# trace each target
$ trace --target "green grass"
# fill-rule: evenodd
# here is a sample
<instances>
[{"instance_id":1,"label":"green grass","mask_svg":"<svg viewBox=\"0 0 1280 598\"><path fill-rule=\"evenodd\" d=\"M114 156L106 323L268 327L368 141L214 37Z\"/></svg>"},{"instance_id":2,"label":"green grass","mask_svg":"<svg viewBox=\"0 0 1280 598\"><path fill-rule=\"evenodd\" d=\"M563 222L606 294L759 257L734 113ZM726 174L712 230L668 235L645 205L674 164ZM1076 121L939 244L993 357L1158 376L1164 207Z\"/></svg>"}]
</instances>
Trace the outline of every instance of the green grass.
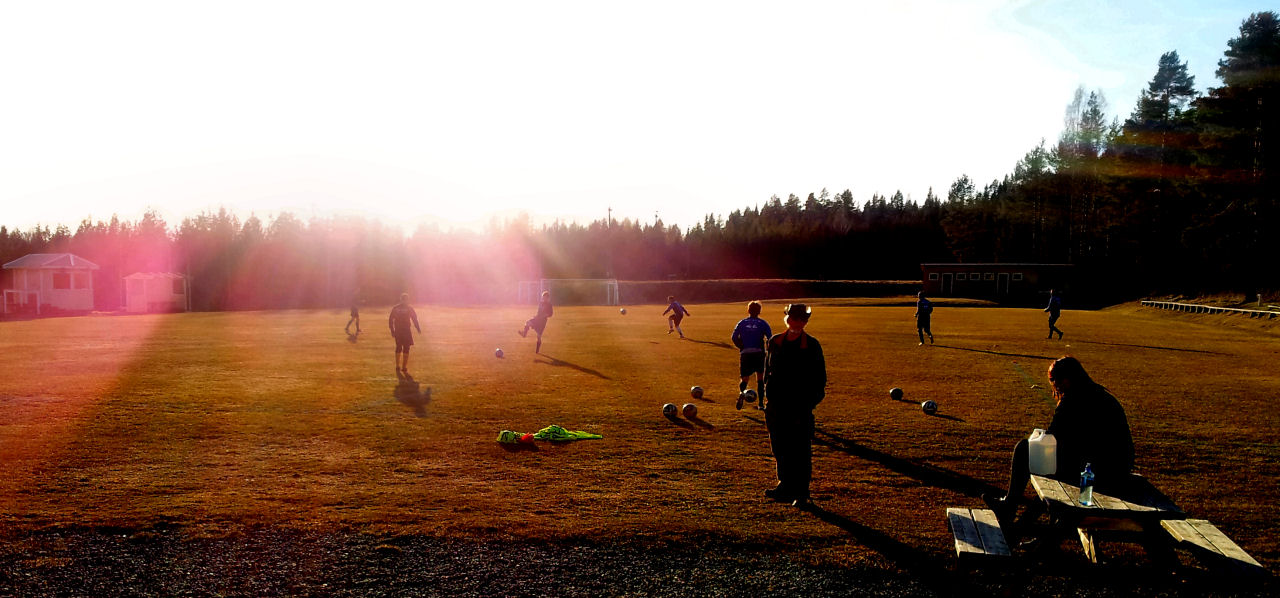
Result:
<instances>
[{"instance_id":1,"label":"green grass","mask_svg":"<svg viewBox=\"0 0 1280 598\"><path fill-rule=\"evenodd\" d=\"M744 311L742 304L692 305L684 342L667 333L661 306L559 308L547 328L542 357L515 332L533 308L418 308L423 330L410 365L419 387L399 386L383 309L366 309L363 335L352 344L342 332L345 311L253 312L69 318L0 323L5 374L0 380L0 449L7 473L0 478L0 522L12 532L58 526L149 526L164 522L204 535L255 525L491 538L625 537L678 542L710 539L764 543L835 562L883 563L886 551L948 559L952 546L942 509L978 505L981 490L1006 483L1009 451L1018 438L1048 423L1053 407L1043 375L1050 359L1072 353L1126 405L1138 451L1138 467L1192 516L1212 520L1272 571L1280 564L1280 473L1271 465L1280 459L1280 417L1269 402L1280 395L1280 337L1259 327L1232 327L1129 306L1094 312L1065 312L1063 341L1044 340L1045 315L1037 310L939 306L932 319L938 345L917 347L911 307L819 301L809 330L825 347L830 384L817 414L814 497L831 516L815 517L764 501L760 493L775 483L761 412L735 409L737 354L726 337ZM551 424L603 434L605 439L513 450L494 442L500 429L530 432ZM670 422L659 414L662 403L698 403L701 422ZM782 302L770 302L764 316L779 330ZM937 400L939 416L923 416L918 401ZM892 386L904 387L909 403L887 398ZM707 390L703 401L691 400L687 389L696 384Z\"/></svg>"}]
</instances>

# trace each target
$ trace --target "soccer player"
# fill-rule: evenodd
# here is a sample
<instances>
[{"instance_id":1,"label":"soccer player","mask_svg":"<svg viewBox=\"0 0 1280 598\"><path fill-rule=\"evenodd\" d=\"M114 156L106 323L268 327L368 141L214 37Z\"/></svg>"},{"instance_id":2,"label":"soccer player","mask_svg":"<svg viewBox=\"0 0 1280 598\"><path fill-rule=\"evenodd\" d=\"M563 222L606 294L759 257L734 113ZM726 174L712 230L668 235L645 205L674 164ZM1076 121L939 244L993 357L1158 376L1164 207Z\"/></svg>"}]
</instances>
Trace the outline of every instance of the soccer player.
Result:
<instances>
[{"instance_id":1,"label":"soccer player","mask_svg":"<svg viewBox=\"0 0 1280 598\"><path fill-rule=\"evenodd\" d=\"M663 315L672 312L668 319L669 329L668 334L674 331L680 333L680 338L685 338L680 327L680 324L684 316L690 315L688 311L680 303L676 301L673 295L667 298L669 304L666 310L664 310Z\"/></svg>"},{"instance_id":2,"label":"soccer player","mask_svg":"<svg viewBox=\"0 0 1280 598\"><path fill-rule=\"evenodd\" d=\"M766 497L804 509L811 508L809 489L812 473L812 439L814 432L814 409L824 398L827 379L824 356L819 342L804 331L812 311L803 304L790 304L785 311L786 331L769 339L765 368L765 386L768 398L765 408L765 419L779 482L777 487L765 491Z\"/></svg>"},{"instance_id":3,"label":"soccer player","mask_svg":"<svg viewBox=\"0 0 1280 598\"><path fill-rule=\"evenodd\" d=\"M923 346L926 333L929 337L931 345L934 341L930 328L930 320L933 307L931 302L924 296L923 292L918 292L917 310L914 315L917 323L917 330L919 338L919 346Z\"/></svg>"},{"instance_id":4,"label":"soccer player","mask_svg":"<svg viewBox=\"0 0 1280 598\"><path fill-rule=\"evenodd\" d=\"M536 315L525 322L524 329L518 332L522 337L526 337L528 332L531 328L537 333L537 340L535 353L540 353L540 349L542 341L542 336L548 320L553 314L553 310L551 300L551 295L549 291L544 291L541 296Z\"/></svg>"},{"instance_id":5,"label":"soccer player","mask_svg":"<svg viewBox=\"0 0 1280 598\"><path fill-rule=\"evenodd\" d=\"M1051 289L1049 303L1042 311L1050 313L1048 321L1049 327L1049 333L1047 338L1052 338L1056 331L1060 340L1062 338L1063 332L1056 327L1056 322L1059 318L1062 307L1062 301L1056 290Z\"/></svg>"},{"instance_id":6,"label":"soccer player","mask_svg":"<svg viewBox=\"0 0 1280 598\"><path fill-rule=\"evenodd\" d=\"M359 311L358 307L359 303L359 292L358 289L351 299L350 314L350 318L344 329L346 334L350 335L350 327L353 322L356 326L356 335L360 334L361 330L360 328Z\"/></svg>"},{"instance_id":7,"label":"soccer player","mask_svg":"<svg viewBox=\"0 0 1280 598\"><path fill-rule=\"evenodd\" d=\"M740 391L735 407L740 410L744 400L743 393L746 389L752 374L756 374L757 394L759 401L756 407L763 410L765 345L773 333L766 321L758 317L762 308L760 301L751 301L748 305L748 317L739 321L732 332L731 340L740 350Z\"/></svg>"},{"instance_id":8,"label":"soccer player","mask_svg":"<svg viewBox=\"0 0 1280 598\"><path fill-rule=\"evenodd\" d=\"M414 343L410 322L420 335L421 331L415 310L408 304L409 296L406 292L400 295L400 302L393 307L388 318L389 329L395 341L395 350L397 374L397 378L411 379L407 370L410 348Z\"/></svg>"}]
</instances>

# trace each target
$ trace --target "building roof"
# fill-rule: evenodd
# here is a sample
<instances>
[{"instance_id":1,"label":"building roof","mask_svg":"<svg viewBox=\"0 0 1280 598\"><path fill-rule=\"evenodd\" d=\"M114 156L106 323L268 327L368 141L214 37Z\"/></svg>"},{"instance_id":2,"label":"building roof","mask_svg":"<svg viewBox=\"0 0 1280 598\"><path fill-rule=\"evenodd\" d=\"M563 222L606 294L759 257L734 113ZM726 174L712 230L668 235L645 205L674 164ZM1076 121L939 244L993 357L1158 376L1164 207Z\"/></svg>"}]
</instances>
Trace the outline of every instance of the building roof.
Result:
<instances>
[{"instance_id":1,"label":"building roof","mask_svg":"<svg viewBox=\"0 0 1280 598\"><path fill-rule=\"evenodd\" d=\"M129 275L122 277L127 280L140 279L180 279L184 278L184 275L171 272L136 272Z\"/></svg>"},{"instance_id":2,"label":"building roof","mask_svg":"<svg viewBox=\"0 0 1280 598\"><path fill-rule=\"evenodd\" d=\"M85 259L70 253L33 253L4 264L2 269L61 269L98 270L99 266Z\"/></svg>"}]
</instances>

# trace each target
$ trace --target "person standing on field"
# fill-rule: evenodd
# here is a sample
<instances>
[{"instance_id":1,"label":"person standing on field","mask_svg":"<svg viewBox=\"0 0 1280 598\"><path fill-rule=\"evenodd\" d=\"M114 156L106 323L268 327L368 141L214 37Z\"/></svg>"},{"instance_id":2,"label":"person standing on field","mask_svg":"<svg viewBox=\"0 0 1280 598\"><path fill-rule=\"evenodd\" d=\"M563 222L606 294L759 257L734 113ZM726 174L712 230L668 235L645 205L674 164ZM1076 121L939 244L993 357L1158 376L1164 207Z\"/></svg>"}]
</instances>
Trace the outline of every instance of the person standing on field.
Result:
<instances>
[{"instance_id":1,"label":"person standing on field","mask_svg":"<svg viewBox=\"0 0 1280 598\"><path fill-rule=\"evenodd\" d=\"M346 334L350 335L350 327L353 322L356 326L356 335L359 335L361 331L360 327L359 310L359 291L357 290L353 295L350 308L350 318L344 329Z\"/></svg>"},{"instance_id":2,"label":"person standing on field","mask_svg":"<svg viewBox=\"0 0 1280 598\"><path fill-rule=\"evenodd\" d=\"M930 328L930 322L933 305L925 296L923 292L919 292L914 316L916 320L920 346L924 345L924 337L927 333L931 345L934 341Z\"/></svg>"},{"instance_id":3,"label":"person standing on field","mask_svg":"<svg viewBox=\"0 0 1280 598\"><path fill-rule=\"evenodd\" d=\"M397 378L411 379L407 369L409 358L410 349L414 344L413 334L410 328L410 322L420 335L421 331L415 310L408 304L409 296L406 292L400 295L400 302L393 307L390 313L388 321L390 331L395 341L395 349Z\"/></svg>"},{"instance_id":4,"label":"person standing on field","mask_svg":"<svg viewBox=\"0 0 1280 598\"><path fill-rule=\"evenodd\" d=\"M801 508L810 508L810 485L812 474L812 439L814 431L814 409L824 399L827 379L822 349L818 340L804 332L812 310L803 304L790 304L785 311L786 331L769 339L765 368L765 387L768 398L765 408L765 418L779 483L776 487L765 491L766 497Z\"/></svg>"},{"instance_id":5,"label":"person standing on field","mask_svg":"<svg viewBox=\"0 0 1280 598\"><path fill-rule=\"evenodd\" d=\"M760 301L751 301L748 305L748 317L738 322L731 336L732 343L740 349L740 391L735 407L740 410L744 400L743 394L746 389L752 374L756 375L758 407L763 409L764 391L764 374L765 346L772 333L768 323L759 317L762 307Z\"/></svg>"},{"instance_id":6,"label":"person standing on field","mask_svg":"<svg viewBox=\"0 0 1280 598\"><path fill-rule=\"evenodd\" d=\"M527 337L527 332L532 328L537 333L537 339L535 353L540 353L540 349L542 341L542 336L548 320L553 314L553 310L551 300L551 295L549 291L544 291L541 296L537 311L535 316L526 321L523 329L517 332L523 337Z\"/></svg>"},{"instance_id":7,"label":"person standing on field","mask_svg":"<svg viewBox=\"0 0 1280 598\"><path fill-rule=\"evenodd\" d=\"M1056 321L1059 319L1062 307L1062 303L1061 298L1055 289L1051 289L1049 303L1042 311L1050 313L1048 321L1049 327L1049 333L1047 338L1052 338L1055 331L1058 335L1060 341L1064 332L1056 327Z\"/></svg>"},{"instance_id":8,"label":"person standing on field","mask_svg":"<svg viewBox=\"0 0 1280 598\"><path fill-rule=\"evenodd\" d=\"M668 296L669 305L665 311L664 309L663 316L672 311L672 314L668 317L669 329L668 334L674 331L679 332L681 338L685 338L679 325L684 317L691 314L680 303L676 301L674 296Z\"/></svg>"}]
</instances>

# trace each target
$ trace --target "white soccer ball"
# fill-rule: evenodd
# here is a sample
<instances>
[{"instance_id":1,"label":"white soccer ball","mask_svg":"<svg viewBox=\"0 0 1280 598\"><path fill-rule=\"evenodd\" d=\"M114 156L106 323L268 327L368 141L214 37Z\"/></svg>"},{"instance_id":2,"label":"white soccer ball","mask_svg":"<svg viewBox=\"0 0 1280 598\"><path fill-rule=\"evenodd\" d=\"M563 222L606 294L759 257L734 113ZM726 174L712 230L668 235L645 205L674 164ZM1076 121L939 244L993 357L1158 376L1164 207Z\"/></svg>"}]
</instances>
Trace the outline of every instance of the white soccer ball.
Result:
<instances>
[{"instance_id":1,"label":"white soccer ball","mask_svg":"<svg viewBox=\"0 0 1280 598\"><path fill-rule=\"evenodd\" d=\"M503 350L500 348L498 348L494 350L495 357L499 358L503 358L504 356Z\"/></svg>"},{"instance_id":2,"label":"white soccer ball","mask_svg":"<svg viewBox=\"0 0 1280 598\"><path fill-rule=\"evenodd\" d=\"M618 311L622 315L626 315L627 311L626 308L622 308Z\"/></svg>"},{"instance_id":3,"label":"white soccer ball","mask_svg":"<svg viewBox=\"0 0 1280 598\"><path fill-rule=\"evenodd\" d=\"M691 388L690 392L691 396L695 399L702 399L704 392L702 387L696 385Z\"/></svg>"},{"instance_id":4,"label":"white soccer ball","mask_svg":"<svg viewBox=\"0 0 1280 598\"><path fill-rule=\"evenodd\" d=\"M921 403L921 408L924 413L928 415L932 415L937 412L938 406L936 402L932 400L927 400Z\"/></svg>"},{"instance_id":5,"label":"white soccer ball","mask_svg":"<svg viewBox=\"0 0 1280 598\"><path fill-rule=\"evenodd\" d=\"M662 412L665 416L670 417L674 417L677 413L677 408L674 404L670 403L665 403L662 408Z\"/></svg>"},{"instance_id":6,"label":"white soccer ball","mask_svg":"<svg viewBox=\"0 0 1280 598\"><path fill-rule=\"evenodd\" d=\"M696 418L698 410L696 405L692 403L687 403L682 406L681 412L684 416L691 419Z\"/></svg>"},{"instance_id":7,"label":"white soccer ball","mask_svg":"<svg viewBox=\"0 0 1280 598\"><path fill-rule=\"evenodd\" d=\"M747 403L755 403L758 397L757 392L752 389L746 389L742 394L743 401Z\"/></svg>"},{"instance_id":8,"label":"white soccer ball","mask_svg":"<svg viewBox=\"0 0 1280 598\"><path fill-rule=\"evenodd\" d=\"M889 392L891 399L896 400L902 400L904 393L901 388L893 387Z\"/></svg>"}]
</instances>

